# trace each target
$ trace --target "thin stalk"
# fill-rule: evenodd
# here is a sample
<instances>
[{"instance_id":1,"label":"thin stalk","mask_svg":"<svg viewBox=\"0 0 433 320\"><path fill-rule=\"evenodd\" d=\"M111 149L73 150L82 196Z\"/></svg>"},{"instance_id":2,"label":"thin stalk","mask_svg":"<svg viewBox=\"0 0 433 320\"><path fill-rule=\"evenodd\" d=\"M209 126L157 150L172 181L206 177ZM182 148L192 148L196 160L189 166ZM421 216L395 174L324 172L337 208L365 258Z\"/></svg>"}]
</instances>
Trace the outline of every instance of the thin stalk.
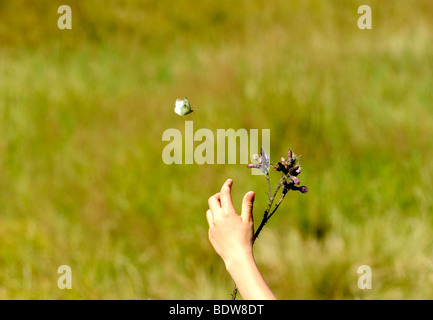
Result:
<instances>
[{"instance_id":1,"label":"thin stalk","mask_svg":"<svg viewBox=\"0 0 433 320\"><path fill-rule=\"evenodd\" d=\"M283 174L279 181L279 182L272 196L269 200L268 202L268 206L264 213L264 215L260 225L259 226L256 231L253 238L253 244L254 242L269 219L274 213L281 203L284 197L284 196L281 198L272 212L270 216L269 217L269 213L271 209L277 194L285 180L285 178L284 174Z\"/></svg>"},{"instance_id":2,"label":"thin stalk","mask_svg":"<svg viewBox=\"0 0 433 320\"><path fill-rule=\"evenodd\" d=\"M268 201L272 200L271 199L271 183L269 175L269 174L270 173L266 174L266 177L268 185L268 199L269 199Z\"/></svg>"}]
</instances>

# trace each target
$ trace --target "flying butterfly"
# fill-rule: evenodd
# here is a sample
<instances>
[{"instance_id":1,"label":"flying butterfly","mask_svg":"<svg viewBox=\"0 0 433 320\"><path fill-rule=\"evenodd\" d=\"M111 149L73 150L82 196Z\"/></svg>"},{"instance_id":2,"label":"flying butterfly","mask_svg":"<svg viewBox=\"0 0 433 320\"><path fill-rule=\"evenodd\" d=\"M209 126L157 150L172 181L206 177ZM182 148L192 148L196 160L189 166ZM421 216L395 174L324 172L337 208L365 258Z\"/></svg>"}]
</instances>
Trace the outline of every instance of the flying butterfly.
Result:
<instances>
[{"instance_id":1,"label":"flying butterfly","mask_svg":"<svg viewBox=\"0 0 433 320\"><path fill-rule=\"evenodd\" d=\"M174 110L177 115L183 116L187 115L193 112L189 103L186 97L182 100L183 99L177 99L176 102Z\"/></svg>"}]
</instances>

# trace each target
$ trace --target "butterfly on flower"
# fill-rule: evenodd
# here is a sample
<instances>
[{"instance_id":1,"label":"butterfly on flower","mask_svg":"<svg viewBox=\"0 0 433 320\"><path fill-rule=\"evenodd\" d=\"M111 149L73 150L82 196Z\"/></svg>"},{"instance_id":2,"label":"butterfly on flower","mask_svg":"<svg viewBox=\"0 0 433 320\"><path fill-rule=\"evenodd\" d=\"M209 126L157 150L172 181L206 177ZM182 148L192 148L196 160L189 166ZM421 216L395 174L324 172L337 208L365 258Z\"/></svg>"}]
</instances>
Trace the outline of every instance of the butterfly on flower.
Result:
<instances>
[{"instance_id":1,"label":"butterfly on flower","mask_svg":"<svg viewBox=\"0 0 433 320\"><path fill-rule=\"evenodd\" d=\"M193 112L189 103L186 97L182 100L183 99L177 99L176 102L174 110L177 115L183 116L187 115Z\"/></svg>"}]
</instances>

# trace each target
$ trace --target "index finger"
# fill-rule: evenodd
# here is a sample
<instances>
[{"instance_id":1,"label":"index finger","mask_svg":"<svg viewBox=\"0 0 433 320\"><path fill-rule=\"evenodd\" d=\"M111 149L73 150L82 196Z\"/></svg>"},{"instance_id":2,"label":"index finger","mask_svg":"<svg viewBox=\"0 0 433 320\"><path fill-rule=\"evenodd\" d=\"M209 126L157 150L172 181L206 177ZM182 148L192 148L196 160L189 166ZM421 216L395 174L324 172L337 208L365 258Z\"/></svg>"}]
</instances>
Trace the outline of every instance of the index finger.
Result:
<instances>
[{"instance_id":1,"label":"index finger","mask_svg":"<svg viewBox=\"0 0 433 320\"><path fill-rule=\"evenodd\" d=\"M208 200L209 208L210 208L212 212L216 212L219 210L221 210L220 193L216 193L215 195L211 196Z\"/></svg>"},{"instance_id":2,"label":"index finger","mask_svg":"<svg viewBox=\"0 0 433 320\"><path fill-rule=\"evenodd\" d=\"M220 196L221 194L221 206L223 210L226 214L231 212L234 210L234 206L232 201L231 192L231 188L233 183L232 179L228 179L223 185L221 189Z\"/></svg>"}]
</instances>

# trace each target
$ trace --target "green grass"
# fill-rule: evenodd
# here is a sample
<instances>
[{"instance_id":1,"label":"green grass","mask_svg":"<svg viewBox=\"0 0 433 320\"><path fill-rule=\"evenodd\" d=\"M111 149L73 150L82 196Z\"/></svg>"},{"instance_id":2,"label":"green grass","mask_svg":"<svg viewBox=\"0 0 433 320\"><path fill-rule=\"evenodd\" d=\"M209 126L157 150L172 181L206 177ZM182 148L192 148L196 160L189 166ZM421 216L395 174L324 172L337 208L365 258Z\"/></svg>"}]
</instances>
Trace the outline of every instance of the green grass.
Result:
<instances>
[{"instance_id":1,"label":"green grass","mask_svg":"<svg viewBox=\"0 0 433 320\"><path fill-rule=\"evenodd\" d=\"M196 129L271 129L271 155L274 160L286 154L288 147L301 156L301 181L309 187L309 194L291 193L265 228L255 246L256 259L270 287L279 299L412 299L433 297L432 187L433 157L433 26L431 1L277 1L271 3L256 1L178 1L71 1L74 29L62 31L57 28L57 9L64 1L0 1L0 299L229 299L233 283L207 239L206 203L228 177L234 178L234 198L238 205L245 191L256 190L255 221L259 220L266 203L266 181L261 177L251 175L244 165L164 165L161 155L166 143L160 140L165 129L176 128L183 132L185 119L173 113L175 99L187 96L195 111L189 118ZM373 30L357 29L357 7L369 3L373 12ZM57 268L64 263L72 267L72 290L57 289ZM365 264L372 266L373 290L359 290L357 268Z\"/></svg>"}]
</instances>

